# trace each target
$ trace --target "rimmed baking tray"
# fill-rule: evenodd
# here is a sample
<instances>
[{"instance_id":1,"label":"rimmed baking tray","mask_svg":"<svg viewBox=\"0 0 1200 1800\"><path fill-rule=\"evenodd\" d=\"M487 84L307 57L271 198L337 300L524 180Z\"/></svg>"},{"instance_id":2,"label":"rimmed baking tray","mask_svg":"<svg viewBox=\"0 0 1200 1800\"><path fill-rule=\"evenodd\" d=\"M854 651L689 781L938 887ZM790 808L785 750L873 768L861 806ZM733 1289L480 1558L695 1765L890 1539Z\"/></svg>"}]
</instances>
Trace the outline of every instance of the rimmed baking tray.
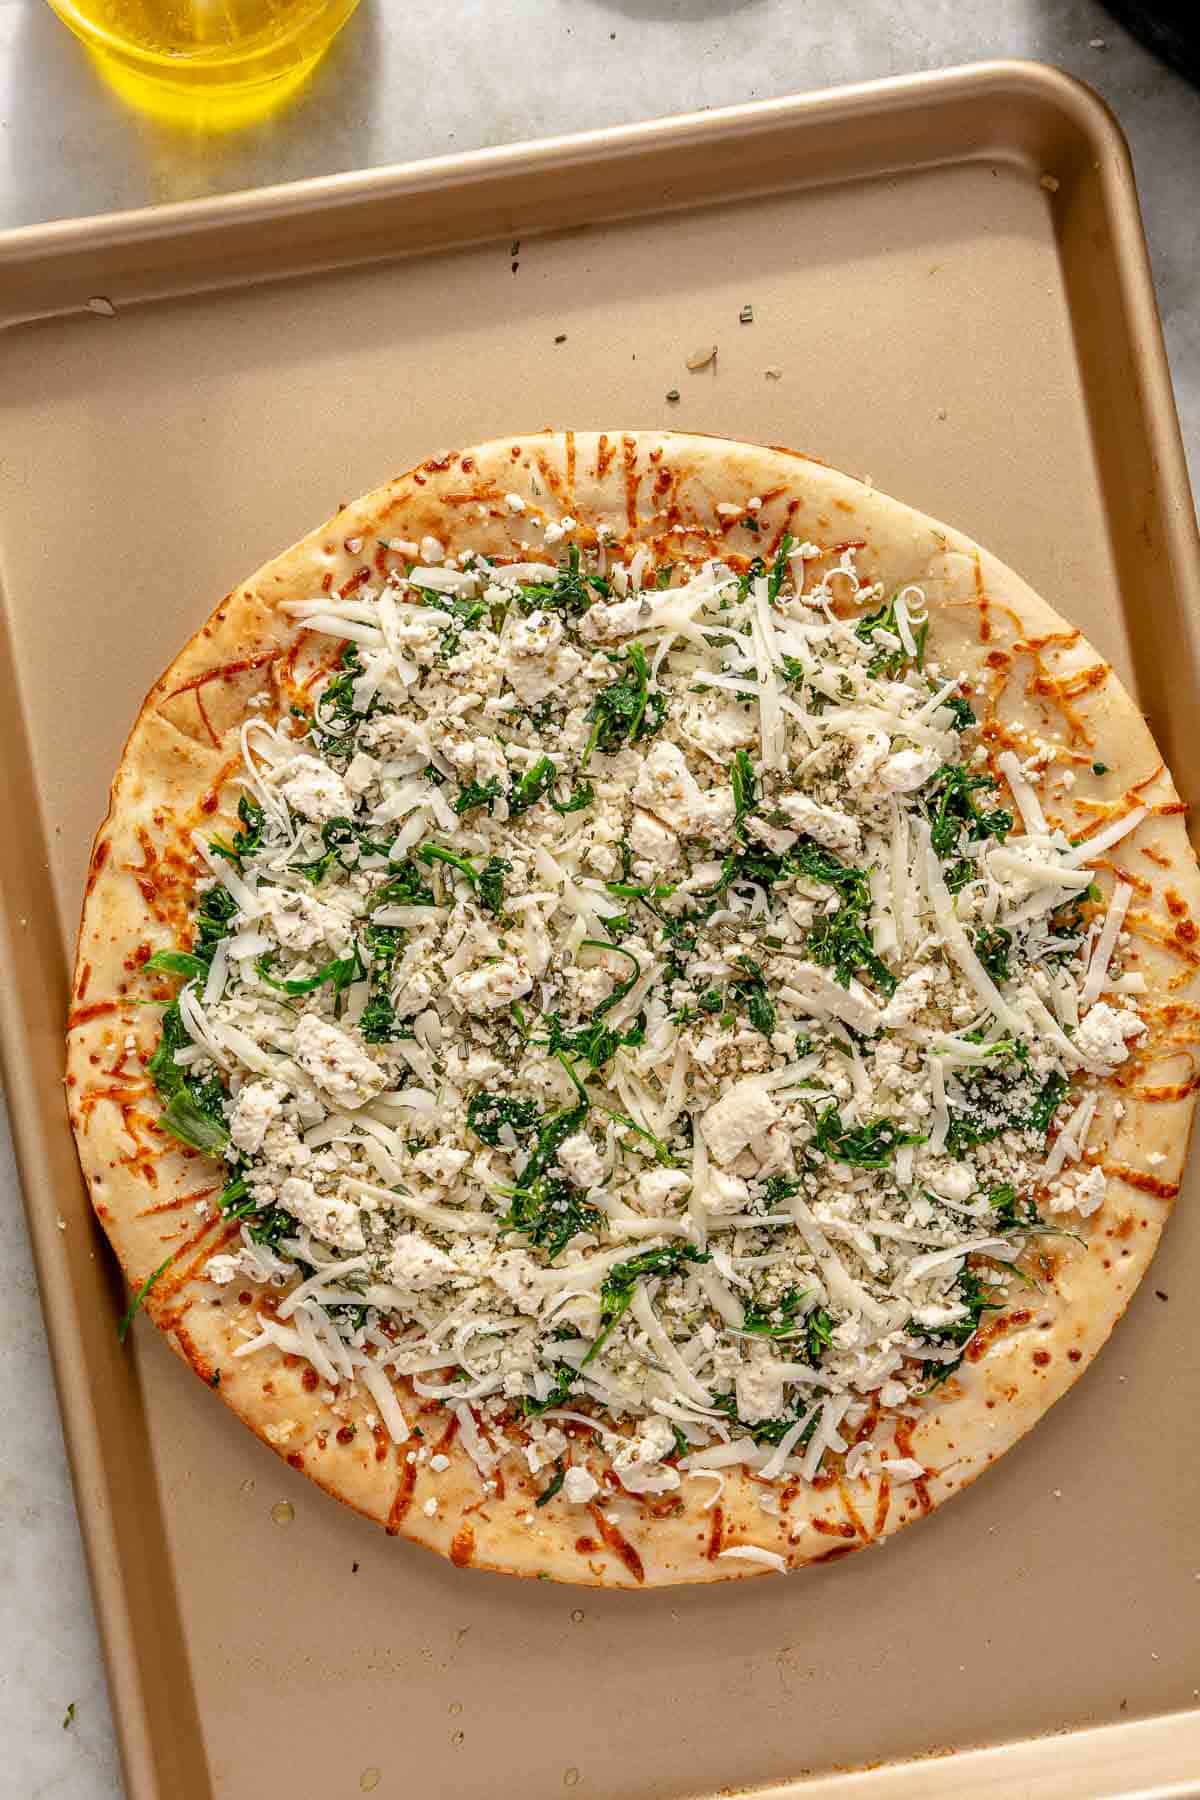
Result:
<instances>
[{"instance_id":1,"label":"rimmed baking tray","mask_svg":"<svg viewBox=\"0 0 1200 1800\"><path fill-rule=\"evenodd\" d=\"M169 1797L580 1794L662 1800L764 1784L810 1796L1177 1793L1200 1763L1200 1557L1194 1535L1200 1364L1189 1296L1199 1237L1192 1180L1157 1263L1097 1368L987 1479L917 1531L825 1570L708 1591L605 1595L459 1572L341 1512L244 1433L144 1327L117 1348L118 1285L82 1194L59 1091L68 964L88 846L121 743L145 688L223 591L338 503L436 448L542 424L680 426L805 447L956 523L999 552L1103 647L1138 694L1185 793L1200 790L1194 720L1200 580L1195 528L1126 149L1112 118L1086 89L1038 65L994 64L172 208L18 231L0 240L0 543L4 596L2 746L11 800L0 845L4 1067L131 1796ZM714 343L717 361L689 373L688 353Z\"/></svg>"}]
</instances>

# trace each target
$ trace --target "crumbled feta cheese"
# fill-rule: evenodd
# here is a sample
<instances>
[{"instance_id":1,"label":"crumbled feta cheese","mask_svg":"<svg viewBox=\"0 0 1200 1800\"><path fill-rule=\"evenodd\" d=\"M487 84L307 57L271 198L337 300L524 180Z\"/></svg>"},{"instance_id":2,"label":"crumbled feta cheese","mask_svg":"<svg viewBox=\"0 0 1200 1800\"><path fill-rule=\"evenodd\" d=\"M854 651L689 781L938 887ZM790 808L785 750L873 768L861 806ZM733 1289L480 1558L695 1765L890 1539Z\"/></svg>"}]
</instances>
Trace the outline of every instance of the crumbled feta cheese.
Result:
<instances>
[{"instance_id":1,"label":"crumbled feta cheese","mask_svg":"<svg viewBox=\"0 0 1200 1800\"><path fill-rule=\"evenodd\" d=\"M836 852L855 854L861 847L861 827L858 820L836 807L819 802L802 793L786 793L779 798L778 806L791 825L824 847Z\"/></svg>"},{"instance_id":2,"label":"crumbled feta cheese","mask_svg":"<svg viewBox=\"0 0 1200 1800\"><path fill-rule=\"evenodd\" d=\"M599 1484L586 1469L573 1465L566 1471L561 1492L565 1499L572 1504L586 1504L600 1491Z\"/></svg>"},{"instance_id":3,"label":"crumbled feta cheese","mask_svg":"<svg viewBox=\"0 0 1200 1800\"><path fill-rule=\"evenodd\" d=\"M280 1117L287 1090L283 1084L269 1079L247 1082L240 1090L229 1117L230 1138L235 1148L248 1155L255 1155L262 1150L267 1129Z\"/></svg>"},{"instance_id":4,"label":"crumbled feta cheese","mask_svg":"<svg viewBox=\"0 0 1200 1800\"><path fill-rule=\"evenodd\" d=\"M783 1378L778 1372L776 1363L767 1355L752 1360L739 1366L735 1380L735 1392L738 1416L746 1423L751 1425L766 1419L777 1417L783 1410L784 1400Z\"/></svg>"},{"instance_id":5,"label":"crumbled feta cheese","mask_svg":"<svg viewBox=\"0 0 1200 1800\"><path fill-rule=\"evenodd\" d=\"M580 1131L569 1136L559 1147L557 1160L572 1182L585 1189L597 1186L602 1181L604 1174L604 1161L585 1131Z\"/></svg>"},{"instance_id":6,"label":"crumbled feta cheese","mask_svg":"<svg viewBox=\"0 0 1200 1800\"><path fill-rule=\"evenodd\" d=\"M460 1271L452 1257L427 1240L418 1230L412 1229L395 1239L388 1265L388 1279L397 1287L412 1293L423 1293L441 1286Z\"/></svg>"},{"instance_id":7,"label":"crumbled feta cheese","mask_svg":"<svg viewBox=\"0 0 1200 1800\"><path fill-rule=\"evenodd\" d=\"M322 824L353 813L353 802L344 782L327 764L313 756L300 755L286 766L286 778L279 783L279 792L293 811L311 822Z\"/></svg>"},{"instance_id":8,"label":"crumbled feta cheese","mask_svg":"<svg viewBox=\"0 0 1200 1800\"><path fill-rule=\"evenodd\" d=\"M927 746L917 748L904 748L888 756L876 771L876 779L885 790L894 793L911 793L925 784L941 764L942 759L937 750Z\"/></svg>"},{"instance_id":9,"label":"crumbled feta cheese","mask_svg":"<svg viewBox=\"0 0 1200 1800\"><path fill-rule=\"evenodd\" d=\"M533 985L533 977L518 956L499 956L495 961L455 975L448 984L448 992L463 1009L476 1016L482 1016L508 1006L529 993Z\"/></svg>"},{"instance_id":10,"label":"crumbled feta cheese","mask_svg":"<svg viewBox=\"0 0 1200 1800\"><path fill-rule=\"evenodd\" d=\"M1089 1063L1108 1069L1114 1068L1127 1059L1130 1053L1127 1040L1144 1033L1146 1028L1139 1016L1131 1011L1115 1009L1105 1002L1099 1000L1088 1010L1076 1030L1073 1042L1080 1055Z\"/></svg>"},{"instance_id":11,"label":"crumbled feta cheese","mask_svg":"<svg viewBox=\"0 0 1200 1800\"><path fill-rule=\"evenodd\" d=\"M318 1192L313 1181L301 1176L289 1176L281 1184L278 1191L278 1203L318 1238L335 1248L353 1252L362 1251L365 1243L358 1206L339 1196Z\"/></svg>"},{"instance_id":12,"label":"crumbled feta cheese","mask_svg":"<svg viewBox=\"0 0 1200 1800\"><path fill-rule=\"evenodd\" d=\"M645 1421L639 1433L624 1442L613 1458L613 1467L626 1491L636 1494L656 1494L671 1491L680 1486L680 1475L676 1469L662 1466L662 1459L674 1450L674 1435L667 1420L656 1414Z\"/></svg>"},{"instance_id":13,"label":"crumbled feta cheese","mask_svg":"<svg viewBox=\"0 0 1200 1800\"><path fill-rule=\"evenodd\" d=\"M752 1079L737 1083L703 1113L699 1125L709 1150L719 1164L729 1164L756 1138L776 1123L780 1116L778 1108L768 1091Z\"/></svg>"},{"instance_id":14,"label":"crumbled feta cheese","mask_svg":"<svg viewBox=\"0 0 1200 1800\"><path fill-rule=\"evenodd\" d=\"M310 1013L303 1016L296 1025L293 1041L293 1053L297 1062L321 1089L341 1106L350 1109L362 1106L387 1086L386 1072L376 1064L345 1030Z\"/></svg>"}]
</instances>

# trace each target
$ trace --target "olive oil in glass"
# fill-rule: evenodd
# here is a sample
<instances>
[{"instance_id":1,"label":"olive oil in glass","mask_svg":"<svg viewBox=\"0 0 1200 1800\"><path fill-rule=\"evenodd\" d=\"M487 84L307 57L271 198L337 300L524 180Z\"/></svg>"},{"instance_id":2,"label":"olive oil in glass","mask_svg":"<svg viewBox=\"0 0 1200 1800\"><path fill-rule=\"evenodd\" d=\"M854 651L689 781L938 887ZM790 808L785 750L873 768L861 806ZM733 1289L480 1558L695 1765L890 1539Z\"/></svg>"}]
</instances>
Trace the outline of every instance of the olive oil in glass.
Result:
<instances>
[{"instance_id":1,"label":"olive oil in glass","mask_svg":"<svg viewBox=\"0 0 1200 1800\"><path fill-rule=\"evenodd\" d=\"M106 80L125 98L161 116L189 122L212 115L212 123L237 123L270 109L303 80L355 8L358 0L49 0L56 13L89 48Z\"/></svg>"}]
</instances>

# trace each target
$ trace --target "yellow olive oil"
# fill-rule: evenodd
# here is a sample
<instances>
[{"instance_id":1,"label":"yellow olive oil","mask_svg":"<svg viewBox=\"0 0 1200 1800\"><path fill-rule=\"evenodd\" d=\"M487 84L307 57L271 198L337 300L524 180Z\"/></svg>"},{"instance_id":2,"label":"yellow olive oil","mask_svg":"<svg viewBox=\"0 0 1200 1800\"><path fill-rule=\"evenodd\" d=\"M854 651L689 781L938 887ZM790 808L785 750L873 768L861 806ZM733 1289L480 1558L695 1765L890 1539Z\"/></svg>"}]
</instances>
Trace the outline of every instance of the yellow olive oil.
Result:
<instances>
[{"instance_id":1,"label":"yellow olive oil","mask_svg":"<svg viewBox=\"0 0 1200 1800\"><path fill-rule=\"evenodd\" d=\"M126 99L161 117L187 123L238 124L261 115L302 82L356 6L358 0L49 0L56 13L88 47L107 81Z\"/></svg>"}]
</instances>

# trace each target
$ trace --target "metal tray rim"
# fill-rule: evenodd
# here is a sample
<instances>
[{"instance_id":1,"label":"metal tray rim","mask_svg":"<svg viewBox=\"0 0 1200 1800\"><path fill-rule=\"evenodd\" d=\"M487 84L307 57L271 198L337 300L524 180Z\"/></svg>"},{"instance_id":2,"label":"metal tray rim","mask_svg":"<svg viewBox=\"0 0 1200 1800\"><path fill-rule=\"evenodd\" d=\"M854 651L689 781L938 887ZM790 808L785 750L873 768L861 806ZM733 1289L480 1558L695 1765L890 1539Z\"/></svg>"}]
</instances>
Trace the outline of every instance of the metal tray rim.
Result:
<instances>
[{"instance_id":1,"label":"metal tray rim","mask_svg":"<svg viewBox=\"0 0 1200 1800\"><path fill-rule=\"evenodd\" d=\"M1152 337L1140 344L1148 429L1159 465L1162 492L1177 502L1165 520L1180 581L1200 605L1200 537L1187 498L1190 492L1126 140L1111 111L1090 88L1057 68L1010 58L821 90L735 106L254 189L180 203L21 227L0 233L0 267L40 264L82 249L90 253L290 215L332 212L351 204L453 185L511 179L536 169L572 167L753 132L923 106L987 89L1031 89L1070 118L1099 163L1127 301L1156 322ZM149 1797L162 1791L128 1596L121 1576L98 1421L65 1373L79 1317L63 1276L62 1244L51 1217L25 1201L41 1292L46 1295L47 1334L102 1635L116 1721L130 1794ZM1014 1773L1044 1782L1047 1795L1081 1791L1060 1784L1085 1765L1137 1770L1138 1787L1119 1789L1129 1800L1172 1800L1197 1789L1173 1780L1188 1749L1200 1759L1200 1710L1022 1740L935 1760L917 1759L758 1789L765 1800L800 1792L832 1800L960 1792L963 1774L979 1775L979 1792L1010 1792ZM47 1191L50 1161L20 1053L28 1029L15 984L0 984L0 1055L23 1194ZM0 948L16 958L14 884L8 867L0 872Z\"/></svg>"}]
</instances>

